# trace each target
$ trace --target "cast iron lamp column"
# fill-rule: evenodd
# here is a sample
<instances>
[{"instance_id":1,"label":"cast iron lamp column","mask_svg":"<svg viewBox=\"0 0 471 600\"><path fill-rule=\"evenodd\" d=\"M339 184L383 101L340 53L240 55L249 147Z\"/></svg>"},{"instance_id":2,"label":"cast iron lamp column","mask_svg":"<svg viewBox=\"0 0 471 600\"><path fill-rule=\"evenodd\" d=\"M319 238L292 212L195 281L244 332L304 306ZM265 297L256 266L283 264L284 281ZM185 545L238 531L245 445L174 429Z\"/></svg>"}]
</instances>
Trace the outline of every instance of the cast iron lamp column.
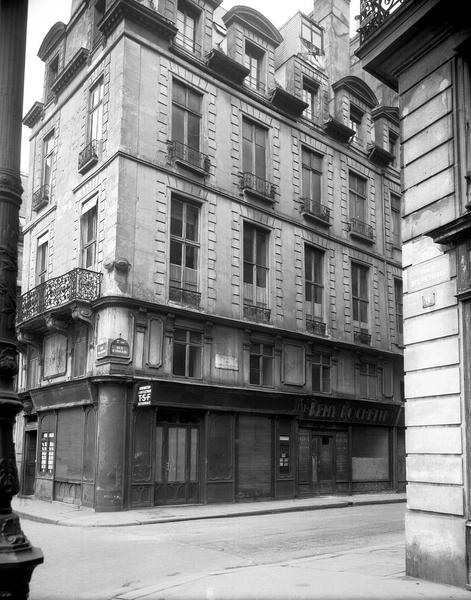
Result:
<instances>
[{"instance_id":1,"label":"cast iron lamp column","mask_svg":"<svg viewBox=\"0 0 471 600\"><path fill-rule=\"evenodd\" d=\"M29 583L33 569L44 560L40 550L32 547L22 531L18 517L11 509L11 499L19 490L19 486L13 439L13 427L16 417L22 407L14 388L14 378L18 369L15 325L16 311L17 264L19 227L19 212L22 190L20 172L21 135L27 17L28 0L0 0L0 598L10 600L27 600L29 592Z\"/></svg>"}]
</instances>

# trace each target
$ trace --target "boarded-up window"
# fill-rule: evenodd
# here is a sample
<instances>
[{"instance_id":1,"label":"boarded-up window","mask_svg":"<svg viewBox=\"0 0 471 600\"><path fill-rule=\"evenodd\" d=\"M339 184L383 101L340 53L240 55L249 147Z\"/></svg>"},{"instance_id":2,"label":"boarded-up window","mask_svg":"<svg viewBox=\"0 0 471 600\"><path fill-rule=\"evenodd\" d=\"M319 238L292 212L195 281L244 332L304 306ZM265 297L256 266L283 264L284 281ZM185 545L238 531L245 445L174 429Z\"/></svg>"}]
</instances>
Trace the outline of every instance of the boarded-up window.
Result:
<instances>
[{"instance_id":1,"label":"boarded-up window","mask_svg":"<svg viewBox=\"0 0 471 600\"><path fill-rule=\"evenodd\" d=\"M72 377L77 377L85 375L86 371L87 363L88 328L85 324L84 325L77 327L73 340L72 355Z\"/></svg>"},{"instance_id":2,"label":"boarded-up window","mask_svg":"<svg viewBox=\"0 0 471 600\"><path fill-rule=\"evenodd\" d=\"M232 447L233 443L232 432L232 415L219 415L213 414L209 416L208 431L208 479L212 481L219 480L228 480L232 479Z\"/></svg>"},{"instance_id":3,"label":"boarded-up window","mask_svg":"<svg viewBox=\"0 0 471 600\"><path fill-rule=\"evenodd\" d=\"M286 344L283 349L284 380L285 384L296 385L304 385L305 381L305 368L304 347L290 344Z\"/></svg>"},{"instance_id":4,"label":"boarded-up window","mask_svg":"<svg viewBox=\"0 0 471 600\"><path fill-rule=\"evenodd\" d=\"M84 410L80 407L58 411L57 434L57 448L56 469L55 474L57 479L68 481L80 480L82 476L82 458L83 444L84 422Z\"/></svg>"},{"instance_id":5,"label":"boarded-up window","mask_svg":"<svg viewBox=\"0 0 471 600\"><path fill-rule=\"evenodd\" d=\"M348 445L348 432L344 431L338 431L335 435L336 461L335 459L336 477L336 481L348 481L350 476L349 450Z\"/></svg>"},{"instance_id":6,"label":"boarded-up window","mask_svg":"<svg viewBox=\"0 0 471 600\"><path fill-rule=\"evenodd\" d=\"M272 425L270 417L251 415L241 415L239 419L238 444L238 494L239 498L248 497L269 497L271 493L271 473Z\"/></svg>"},{"instance_id":7,"label":"boarded-up window","mask_svg":"<svg viewBox=\"0 0 471 600\"><path fill-rule=\"evenodd\" d=\"M353 481L374 481L389 480L390 476L389 471L389 429L381 427L359 427L353 427L352 434L352 477Z\"/></svg>"},{"instance_id":8,"label":"boarded-up window","mask_svg":"<svg viewBox=\"0 0 471 600\"><path fill-rule=\"evenodd\" d=\"M67 338L61 334L54 334L44 338L44 354L43 375L45 378L57 376L65 374L67 365Z\"/></svg>"}]
</instances>

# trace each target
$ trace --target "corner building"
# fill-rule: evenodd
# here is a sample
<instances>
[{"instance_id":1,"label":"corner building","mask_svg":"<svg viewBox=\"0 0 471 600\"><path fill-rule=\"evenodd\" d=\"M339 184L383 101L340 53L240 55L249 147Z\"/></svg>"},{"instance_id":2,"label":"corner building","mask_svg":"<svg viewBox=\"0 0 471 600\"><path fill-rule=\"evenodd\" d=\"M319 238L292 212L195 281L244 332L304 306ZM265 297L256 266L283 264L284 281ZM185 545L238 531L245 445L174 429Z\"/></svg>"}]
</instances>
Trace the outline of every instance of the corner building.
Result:
<instances>
[{"instance_id":1,"label":"corner building","mask_svg":"<svg viewBox=\"0 0 471 600\"><path fill-rule=\"evenodd\" d=\"M350 73L349 2L314 2L312 15L297 13L278 31L264 15L241 5L225 11L219 0L73 1L71 22L54 24L38 51L45 64L44 96L28 112L23 121L31 128L31 159L24 239L23 294L19 303L18 326L24 359L20 385L25 406L23 493L110 511L163 504L221 502L405 489L402 407L402 304L400 254L400 190L397 163L398 116L393 94L379 95L361 78Z\"/></svg>"}]
</instances>

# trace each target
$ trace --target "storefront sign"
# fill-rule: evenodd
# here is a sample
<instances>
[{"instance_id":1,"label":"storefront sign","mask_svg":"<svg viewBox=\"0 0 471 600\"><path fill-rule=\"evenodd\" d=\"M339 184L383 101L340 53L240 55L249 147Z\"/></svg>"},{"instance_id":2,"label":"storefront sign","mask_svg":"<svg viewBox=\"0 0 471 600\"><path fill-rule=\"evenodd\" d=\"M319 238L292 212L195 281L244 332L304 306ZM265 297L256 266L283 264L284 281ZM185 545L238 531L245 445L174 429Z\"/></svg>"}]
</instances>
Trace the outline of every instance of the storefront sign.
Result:
<instances>
[{"instance_id":1,"label":"storefront sign","mask_svg":"<svg viewBox=\"0 0 471 600\"><path fill-rule=\"evenodd\" d=\"M220 354L216 354L215 359L215 367L221 369L229 370L233 370L237 371L239 367L238 366L238 360L236 356L224 355Z\"/></svg>"},{"instance_id":2,"label":"storefront sign","mask_svg":"<svg viewBox=\"0 0 471 600\"><path fill-rule=\"evenodd\" d=\"M140 406L150 405L152 397L152 388L151 384L140 384L137 389L137 404Z\"/></svg>"},{"instance_id":3,"label":"storefront sign","mask_svg":"<svg viewBox=\"0 0 471 600\"><path fill-rule=\"evenodd\" d=\"M301 418L308 419L327 421L349 423L374 424L379 425L394 425L400 407L379 405L370 402L338 401L317 398L303 400L302 405L302 413Z\"/></svg>"}]
</instances>

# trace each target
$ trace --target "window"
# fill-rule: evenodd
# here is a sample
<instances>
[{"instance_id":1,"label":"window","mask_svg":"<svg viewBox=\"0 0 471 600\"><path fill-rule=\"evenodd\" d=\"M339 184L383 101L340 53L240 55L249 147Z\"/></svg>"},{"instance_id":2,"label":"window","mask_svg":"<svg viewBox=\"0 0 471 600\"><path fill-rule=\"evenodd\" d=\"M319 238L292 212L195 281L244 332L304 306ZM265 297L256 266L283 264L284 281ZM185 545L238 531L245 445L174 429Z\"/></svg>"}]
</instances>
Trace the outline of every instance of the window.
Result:
<instances>
[{"instance_id":1,"label":"window","mask_svg":"<svg viewBox=\"0 0 471 600\"><path fill-rule=\"evenodd\" d=\"M183 290L194 292L198 292L198 270L199 248L199 211L198 207L188 202L173 197L171 204L170 233L170 297L174 300L179 300L178 291Z\"/></svg>"},{"instance_id":2,"label":"window","mask_svg":"<svg viewBox=\"0 0 471 600\"><path fill-rule=\"evenodd\" d=\"M250 383L255 385L266 386L271 386L273 383L273 360L274 350L272 345L260 343L252 343L250 347Z\"/></svg>"},{"instance_id":3,"label":"window","mask_svg":"<svg viewBox=\"0 0 471 600\"><path fill-rule=\"evenodd\" d=\"M391 226L393 245L400 247L401 243L401 201L399 196L391 193L390 197L391 207Z\"/></svg>"},{"instance_id":4,"label":"window","mask_svg":"<svg viewBox=\"0 0 471 600\"><path fill-rule=\"evenodd\" d=\"M51 94L51 87L58 75L59 71L59 56L55 56L49 63L47 68L46 85L46 101Z\"/></svg>"},{"instance_id":5,"label":"window","mask_svg":"<svg viewBox=\"0 0 471 600\"><path fill-rule=\"evenodd\" d=\"M394 132L390 130L389 129L388 136L388 149L390 153L394 158L392 162L392 166L396 166L397 164L397 151L398 135Z\"/></svg>"},{"instance_id":6,"label":"window","mask_svg":"<svg viewBox=\"0 0 471 600\"><path fill-rule=\"evenodd\" d=\"M52 164L53 152L54 132L52 132L44 138L43 145L43 152L42 175L42 185L45 189L44 190L45 194L49 196L50 192L51 185L52 179Z\"/></svg>"},{"instance_id":7,"label":"window","mask_svg":"<svg viewBox=\"0 0 471 600\"><path fill-rule=\"evenodd\" d=\"M102 140L103 112L103 80L99 80L90 90L89 103L88 128L88 142L97 141Z\"/></svg>"},{"instance_id":8,"label":"window","mask_svg":"<svg viewBox=\"0 0 471 600\"><path fill-rule=\"evenodd\" d=\"M71 359L72 367L72 377L77 377L85 375L86 371L87 363L88 332L88 327L85 325L81 325L76 327L73 337L72 352L72 361Z\"/></svg>"},{"instance_id":9,"label":"window","mask_svg":"<svg viewBox=\"0 0 471 600\"><path fill-rule=\"evenodd\" d=\"M329 354L320 352L314 352L312 356L311 368L312 378L312 390L317 392L330 393L331 389L331 358Z\"/></svg>"},{"instance_id":10,"label":"window","mask_svg":"<svg viewBox=\"0 0 471 600\"><path fill-rule=\"evenodd\" d=\"M251 121L243 119L243 146L242 150L243 158L243 163L242 168L245 173L251 173L263 180L266 180L266 148L267 130Z\"/></svg>"},{"instance_id":11,"label":"window","mask_svg":"<svg viewBox=\"0 0 471 600\"><path fill-rule=\"evenodd\" d=\"M377 368L375 364L371 363L362 362L359 367L360 379L360 394L361 398L376 399L378 394L378 373Z\"/></svg>"},{"instance_id":12,"label":"window","mask_svg":"<svg viewBox=\"0 0 471 600\"><path fill-rule=\"evenodd\" d=\"M396 327L396 333L402 336L403 330L403 287L401 279L394 279L394 291L395 305Z\"/></svg>"},{"instance_id":13,"label":"window","mask_svg":"<svg viewBox=\"0 0 471 600\"><path fill-rule=\"evenodd\" d=\"M54 432L41 432L41 446L40 469L40 473L52 473L54 467L55 445L55 436Z\"/></svg>"},{"instance_id":14,"label":"window","mask_svg":"<svg viewBox=\"0 0 471 600\"><path fill-rule=\"evenodd\" d=\"M323 295L324 291L323 282L323 252L307 245L305 248L305 308L307 318L320 321L323 321Z\"/></svg>"},{"instance_id":15,"label":"window","mask_svg":"<svg viewBox=\"0 0 471 600\"><path fill-rule=\"evenodd\" d=\"M280 475L290 475L290 434L279 434L279 469L278 471Z\"/></svg>"},{"instance_id":16,"label":"window","mask_svg":"<svg viewBox=\"0 0 471 600\"><path fill-rule=\"evenodd\" d=\"M262 79L263 77L263 63L264 53L261 49L247 41L246 40L245 45L244 64L250 71L246 78L246 81L250 87L262 93L266 90Z\"/></svg>"},{"instance_id":17,"label":"window","mask_svg":"<svg viewBox=\"0 0 471 600\"><path fill-rule=\"evenodd\" d=\"M308 107L304 109L303 114L304 117L312 121L316 115L317 111L318 91L318 86L314 83L312 83L304 79L303 82L302 96L302 100L308 104Z\"/></svg>"},{"instance_id":18,"label":"window","mask_svg":"<svg viewBox=\"0 0 471 600\"><path fill-rule=\"evenodd\" d=\"M352 219L356 219L362 223L366 223L366 198L367 180L364 178L350 171L349 174L349 195L350 215Z\"/></svg>"},{"instance_id":19,"label":"window","mask_svg":"<svg viewBox=\"0 0 471 600\"><path fill-rule=\"evenodd\" d=\"M201 54L201 46L196 43L198 12L193 9L183 1L179 1L177 9L177 24L178 32L176 38L177 43L186 50L191 53Z\"/></svg>"},{"instance_id":20,"label":"window","mask_svg":"<svg viewBox=\"0 0 471 600\"><path fill-rule=\"evenodd\" d=\"M36 285L43 283L47 279L48 245L48 240L46 234L37 239L36 264Z\"/></svg>"},{"instance_id":21,"label":"window","mask_svg":"<svg viewBox=\"0 0 471 600\"><path fill-rule=\"evenodd\" d=\"M358 141L361 137L361 129L363 117L362 111L354 105L350 104L349 127L354 131L354 135L352 137L351 141Z\"/></svg>"},{"instance_id":22,"label":"window","mask_svg":"<svg viewBox=\"0 0 471 600\"><path fill-rule=\"evenodd\" d=\"M28 389L34 388L39 386L40 378L40 354L38 349L31 346L29 346L28 350L26 367L27 369L26 377L26 381Z\"/></svg>"},{"instance_id":23,"label":"window","mask_svg":"<svg viewBox=\"0 0 471 600\"><path fill-rule=\"evenodd\" d=\"M302 192L303 198L309 199L319 204L321 200L322 165L322 156L321 156L303 148L302 153Z\"/></svg>"},{"instance_id":24,"label":"window","mask_svg":"<svg viewBox=\"0 0 471 600\"><path fill-rule=\"evenodd\" d=\"M368 323L368 307L369 303L368 296L368 278L369 270L367 267L353 263L351 267L352 281L352 293L353 315L353 321L360 325L360 327L366 327Z\"/></svg>"},{"instance_id":25,"label":"window","mask_svg":"<svg viewBox=\"0 0 471 600\"><path fill-rule=\"evenodd\" d=\"M264 307L268 305L268 232L249 224L244 224L243 257L244 303Z\"/></svg>"},{"instance_id":26,"label":"window","mask_svg":"<svg viewBox=\"0 0 471 600\"><path fill-rule=\"evenodd\" d=\"M82 215L81 222L81 268L94 268L96 263L97 224L97 207L96 204L91 207Z\"/></svg>"},{"instance_id":27,"label":"window","mask_svg":"<svg viewBox=\"0 0 471 600\"><path fill-rule=\"evenodd\" d=\"M303 20L301 27L301 37L303 41L307 43L309 49L318 48L320 51L322 48L322 33L321 29L316 26L312 23Z\"/></svg>"},{"instance_id":28,"label":"window","mask_svg":"<svg viewBox=\"0 0 471 600\"><path fill-rule=\"evenodd\" d=\"M200 147L200 132L202 96L198 93L178 81L174 80L172 94L172 141L180 143L187 146L192 149L199 151Z\"/></svg>"},{"instance_id":29,"label":"window","mask_svg":"<svg viewBox=\"0 0 471 600\"><path fill-rule=\"evenodd\" d=\"M183 329L175 328L173 342L173 374L179 376L195 378L201 378L202 374L202 333Z\"/></svg>"},{"instance_id":30,"label":"window","mask_svg":"<svg viewBox=\"0 0 471 600\"><path fill-rule=\"evenodd\" d=\"M104 16L105 10L105 0L96 0L93 9L93 38L92 42L94 47L100 42L102 38L102 34L98 28L98 24Z\"/></svg>"}]
</instances>

